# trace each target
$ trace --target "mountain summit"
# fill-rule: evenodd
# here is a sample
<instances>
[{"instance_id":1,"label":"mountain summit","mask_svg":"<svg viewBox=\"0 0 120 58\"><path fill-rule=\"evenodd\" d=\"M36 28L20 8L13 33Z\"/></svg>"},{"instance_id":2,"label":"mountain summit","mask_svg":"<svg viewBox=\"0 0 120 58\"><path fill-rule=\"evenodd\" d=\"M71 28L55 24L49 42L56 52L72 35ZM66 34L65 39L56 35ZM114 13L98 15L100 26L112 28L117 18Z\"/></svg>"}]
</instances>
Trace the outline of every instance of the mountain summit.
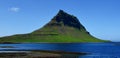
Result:
<instances>
[{"instance_id":1,"label":"mountain summit","mask_svg":"<svg viewBox=\"0 0 120 58\"><path fill-rule=\"evenodd\" d=\"M82 26L78 19L74 16L69 14L68 14L62 10L60 10L56 16L52 19L49 25L60 25L63 26L61 25L72 27L80 29L85 27L83 26Z\"/></svg>"},{"instance_id":2,"label":"mountain summit","mask_svg":"<svg viewBox=\"0 0 120 58\"><path fill-rule=\"evenodd\" d=\"M80 22L76 17L67 13L62 10L59 10L59 11L56 16L52 18L50 22L49 22L44 26L43 27L28 34L21 34L10 36L0 38L0 42L105 42L105 40L101 40L96 38L91 35L90 34Z\"/></svg>"},{"instance_id":3,"label":"mountain summit","mask_svg":"<svg viewBox=\"0 0 120 58\"><path fill-rule=\"evenodd\" d=\"M71 15L63 11L63 10L59 10L59 12L57 13L57 15L51 19L51 21L48 23L42 28L34 32L33 33L37 32L38 33L38 31L44 31L44 29L51 28L51 29L49 29L47 31L49 31L49 32L51 31L54 32L56 30L57 33L62 33L63 34L64 33L65 34L65 33L68 33L72 31L74 32L75 30L78 30L82 32L82 31L85 32L89 34L89 32L86 31L85 27L79 21L75 16ZM46 31L46 30L45 30ZM40 33L40 32L39 32Z\"/></svg>"}]
</instances>

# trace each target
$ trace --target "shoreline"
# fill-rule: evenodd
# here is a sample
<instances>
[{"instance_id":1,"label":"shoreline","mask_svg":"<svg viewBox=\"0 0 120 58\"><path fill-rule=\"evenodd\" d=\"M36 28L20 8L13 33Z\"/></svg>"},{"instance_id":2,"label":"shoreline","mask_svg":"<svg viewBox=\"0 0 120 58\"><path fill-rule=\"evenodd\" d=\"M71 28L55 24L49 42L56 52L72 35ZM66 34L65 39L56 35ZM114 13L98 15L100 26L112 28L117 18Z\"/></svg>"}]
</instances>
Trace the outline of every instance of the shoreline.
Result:
<instances>
[{"instance_id":1,"label":"shoreline","mask_svg":"<svg viewBox=\"0 0 120 58\"><path fill-rule=\"evenodd\" d=\"M81 44L84 43L113 43L111 42L1 42L0 44L30 44L28 43L33 44L56 44L54 43L59 44L70 44L81 43Z\"/></svg>"},{"instance_id":2,"label":"shoreline","mask_svg":"<svg viewBox=\"0 0 120 58\"><path fill-rule=\"evenodd\" d=\"M61 51L57 51L45 50L1 50L0 53L3 53L1 52L6 53L23 53L36 52L43 52L47 53L45 52L49 53L53 53L66 54L73 54L84 55L89 54L91 53L79 52L71 52Z\"/></svg>"},{"instance_id":3,"label":"shoreline","mask_svg":"<svg viewBox=\"0 0 120 58\"><path fill-rule=\"evenodd\" d=\"M80 56L81 55L85 55L88 53L80 53L70 52L56 51L52 51L40 50L37 50L33 51L25 51L21 52L23 51L19 52L21 51L11 52L7 53L9 52L0 53L0 57L5 58L10 57L8 58L12 57L11 58L13 57L22 58L68 58L72 57L75 58Z\"/></svg>"}]
</instances>

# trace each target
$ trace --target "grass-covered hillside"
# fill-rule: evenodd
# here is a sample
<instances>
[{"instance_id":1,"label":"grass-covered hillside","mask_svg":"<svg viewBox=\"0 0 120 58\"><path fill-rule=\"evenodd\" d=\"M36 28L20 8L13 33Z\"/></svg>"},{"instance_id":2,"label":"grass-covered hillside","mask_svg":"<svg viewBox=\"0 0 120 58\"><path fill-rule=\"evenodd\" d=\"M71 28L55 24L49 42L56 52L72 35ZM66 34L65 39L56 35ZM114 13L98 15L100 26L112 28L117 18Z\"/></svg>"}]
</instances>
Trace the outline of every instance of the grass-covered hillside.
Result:
<instances>
[{"instance_id":1,"label":"grass-covered hillside","mask_svg":"<svg viewBox=\"0 0 120 58\"><path fill-rule=\"evenodd\" d=\"M33 33L26 34L22 34L10 36L0 38L0 42L106 42L105 40L101 40L96 38L91 35L90 34L88 31L87 32L84 26L83 26L75 16L68 14L62 10L60 10L56 16L48 23L43 27L39 29L32 32Z\"/></svg>"}]
</instances>

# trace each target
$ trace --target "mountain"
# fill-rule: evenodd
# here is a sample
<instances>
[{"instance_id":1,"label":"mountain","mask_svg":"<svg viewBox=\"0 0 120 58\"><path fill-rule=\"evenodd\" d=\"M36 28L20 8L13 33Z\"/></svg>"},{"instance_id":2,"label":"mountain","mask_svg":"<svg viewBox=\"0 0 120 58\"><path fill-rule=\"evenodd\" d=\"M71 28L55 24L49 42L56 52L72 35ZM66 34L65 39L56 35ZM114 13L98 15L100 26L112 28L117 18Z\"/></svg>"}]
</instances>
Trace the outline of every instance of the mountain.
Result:
<instances>
[{"instance_id":1,"label":"mountain","mask_svg":"<svg viewBox=\"0 0 120 58\"><path fill-rule=\"evenodd\" d=\"M67 13L62 10L59 10L59 11L55 17L53 17L53 19L44 26L41 28L32 32L33 33L25 34L21 34L10 36L8 36L0 38L0 42L106 42L105 40L101 40L92 36L79 21L76 17Z\"/></svg>"}]
</instances>

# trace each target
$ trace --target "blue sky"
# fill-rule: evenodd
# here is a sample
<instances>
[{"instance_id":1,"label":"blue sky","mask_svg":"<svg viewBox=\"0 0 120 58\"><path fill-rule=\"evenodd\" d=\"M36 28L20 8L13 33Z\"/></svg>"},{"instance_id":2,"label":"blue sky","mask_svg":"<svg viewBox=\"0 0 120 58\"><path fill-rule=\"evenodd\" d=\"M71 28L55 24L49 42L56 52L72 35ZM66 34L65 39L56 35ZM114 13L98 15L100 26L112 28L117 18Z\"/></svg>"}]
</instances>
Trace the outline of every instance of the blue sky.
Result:
<instances>
[{"instance_id":1,"label":"blue sky","mask_svg":"<svg viewBox=\"0 0 120 58\"><path fill-rule=\"evenodd\" d=\"M56 15L59 10L60 9L61 9L77 17L79 20L86 28L92 35L98 38L103 39L115 41L120 41L120 0L0 0L0 36L7 36L16 34L20 34L29 33L35 30L40 28L47 23Z\"/></svg>"}]
</instances>

